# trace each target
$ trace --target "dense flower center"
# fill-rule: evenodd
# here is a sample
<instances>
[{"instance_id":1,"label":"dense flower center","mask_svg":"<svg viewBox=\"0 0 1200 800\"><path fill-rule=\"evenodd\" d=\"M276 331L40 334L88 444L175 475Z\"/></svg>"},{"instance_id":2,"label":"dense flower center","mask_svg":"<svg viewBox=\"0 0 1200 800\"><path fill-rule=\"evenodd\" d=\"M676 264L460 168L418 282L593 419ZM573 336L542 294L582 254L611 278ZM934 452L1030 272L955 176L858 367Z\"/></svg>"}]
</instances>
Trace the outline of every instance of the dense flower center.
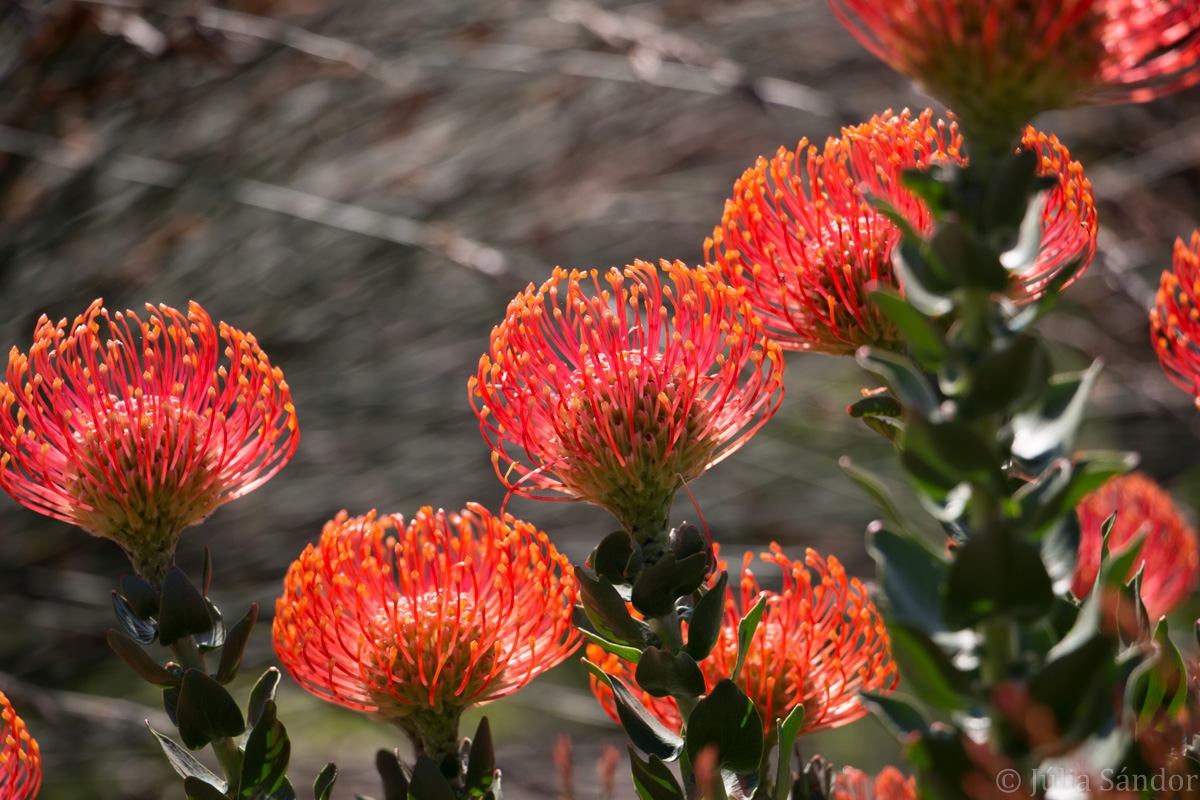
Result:
<instances>
[{"instance_id":1,"label":"dense flower center","mask_svg":"<svg viewBox=\"0 0 1200 800\"><path fill-rule=\"evenodd\" d=\"M223 419L213 420L182 407L177 398L146 396L128 402L111 395L96 403L96 411L78 410L72 416L78 421L71 435L75 450L66 484L79 508L80 523L89 531L113 539L131 554L147 560L155 556L146 549L169 555L181 530L206 518L221 502L220 482L215 479L222 451Z\"/></svg>"},{"instance_id":2,"label":"dense flower center","mask_svg":"<svg viewBox=\"0 0 1200 800\"><path fill-rule=\"evenodd\" d=\"M416 710L462 710L485 687L492 674L496 659L495 649L484 639L485 629L482 613L470 595L432 590L413 597L401 595L386 603L365 626L364 633L373 640L377 670L373 678L373 702L394 717Z\"/></svg>"},{"instance_id":3,"label":"dense flower center","mask_svg":"<svg viewBox=\"0 0 1200 800\"><path fill-rule=\"evenodd\" d=\"M556 467L570 491L610 510L632 532L664 524L671 501L682 480L689 481L701 474L720 442L707 403L689 383L706 384L710 379L694 374L682 360L669 367L659 353L648 357L637 351L623 351L614 359L601 355L589 356L584 366L569 377L557 404L556 439L552 444L557 451Z\"/></svg>"}]
</instances>

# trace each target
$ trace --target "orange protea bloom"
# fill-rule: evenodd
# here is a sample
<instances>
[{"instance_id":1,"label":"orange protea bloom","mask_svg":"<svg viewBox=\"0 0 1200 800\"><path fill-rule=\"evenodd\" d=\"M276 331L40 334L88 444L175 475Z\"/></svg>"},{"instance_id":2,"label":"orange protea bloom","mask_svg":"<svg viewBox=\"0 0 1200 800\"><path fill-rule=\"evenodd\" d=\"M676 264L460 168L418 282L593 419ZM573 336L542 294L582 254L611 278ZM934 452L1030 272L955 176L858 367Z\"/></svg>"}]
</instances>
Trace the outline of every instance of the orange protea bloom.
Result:
<instances>
[{"instance_id":1,"label":"orange protea bloom","mask_svg":"<svg viewBox=\"0 0 1200 800\"><path fill-rule=\"evenodd\" d=\"M1095 581L1100 565L1102 539L1101 526L1114 511L1117 515L1109 539L1110 552L1119 553L1138 535L1145 534L1140 554L1126 579L1131 579L1143 565L1142 600L1152 621L1171 611L1190 595L1200 577L1200 546L1195 529L1188 524L1168 493L1152 480L1138 472L1113 478L1083 499L1076 508L1081 526L1081 543L1072 591L1079 598L1087 596Z\"/></svg>"},{"instance_id":2,"label":"orange protea bloom","mask_svg":"<svg viewBox=\"0 0 1200 800\"><path fill-rule=\"evenodd\" d=\"M777 408L782 394L782 358L778 345L764 339L762 325L747 303L720 280L714 269L662 262L661 268L640 261L629 267L600 274L558 269L539 290L532 285L510 303L506 320L492 331L490 348L470 382L471 402L481 420L481 431L491 446L498 475L513 492L535 497L539 490L553 490L605 507L642 543L648 562L659 556L670 508L677 489L741 446ZM507 451L506 444L522 449L527 463ZM565 298L558 296L562 282L566 281Z\"/></svg>"},{"instance_id":3,"label":"orange protea bloom","mask_svg":"<svg viewBox=\"0 0 1200 800\"><path fill-rule=\"evenodd\" d=\"M0 800L29 800L37 795L42 780L40 755L37 743L30 735L23 721L16 714L6 696L0 691Z\"/></svg>"},{"instance_id":4,"label":"orange protea bloom","mask_svg":"<svg viewBox=\"0 0 1200 800\"><path fill-rule=\"evenodd\" d=\"M722 222L705 245L706 258L720 265L724 279L746 294L771 335L785 348L848 356L863 344L898 350L903 343L899 330L868 300L873 287L902 288L892 265L892 252L902 236L898 227L872 207L867 196L882 198L903 214L919 233L931 234L935 223L924 202L900 184L904 170L942 164L964 165L957 125L934 119L929 109L913 119L907 109L897 116L887 112L861 125L843 129L841 138L828 138L822 152L802 139L794 153L781 148L773 160L762 158L736 182L732 198L726 201ZM1052 278L1077 258L1087 264L1094 255L1098 228L1090 183L1057 139L1027 128L1022 145L1041 156L1040 175L1059 177L1059 183L1048 193L1042 213L1042 240L1037 260L1029 272L1014 277L1011 295L1018 303L1037 297Z\"/></svg>"},{"instance_id":5,"label":"orange protea bloom","mask_svg":"<svg viewBox=\"0 0 1200 800\"><path fill-rule=\"evenodd\" d=\"M6 384L0 386L0 484L22 504L116 542L125 550L138 574L154 582L172 561L180 531L203 520L220 505L252 491L275 475L292 456L299 439L289 388L278 368L273 368L253 336L221 323L218 328L199 305L191 302L187 315L167 306L146 306L150 316L143 323L133 311L111 317L98 299L68 326L65 318L56 325L42 315L28 357L15 348L10 352Z\"/></svg>"},{"instance_id":6,"label":"orange protea bloom","mask_svg":"<svg viewBox=\"0 0 1200 800\"><path fill-rule=\"evenodd\" d=\"M930 93L946 102L967 122L972 134L990 125L1004 133L1014 131L1040 111L1089 103L1145 102L1200 82L1200 7L1192 0L1060 0L1051 3L1026 0L957 0L950 2L919 0L829 0L835 15L868 50L898 71L920 82Z\"/></svg>"},{"instance_id":7,"label":"orange protea bloom","mask_svg":"<svg viewBox=\"0 0 1200 800\"><path fill-rule=\"evenodd\" d=\"M915 778L906 776L894 767L889 766L881 770L877 777L873 778L860 770L850 767L845 767L835 776L830 800L917 800L917 791Z\"/></svg>"},{"instance_id":8,"label":"orange protea bloom","mask_svg":"<svg viewBox=\"0 0 1200 800\"><path fill-rule=\"evenodd\" d=\"M1161 364L1168 377L1181 388L1196 398L1196 404L1200 408L1200 230L1192 233L1190 247L1181 239L1176 239L1172 272L1163 271L1154 309L1150 313L1152 339Z\"/></svg>"},{"instance_id":9,"label":"orange protea bloom","mask_svg":"<svg viewBox=\"0 0 1200 800\"><path fill-rule=\"evenodd\" d=\"M398 723L422 751L439 756L457 751L457 720L464 709L511 694L544 671L560 663L577 647L579 635L570 622L578 591L568 562L536 527L507 515L502 521L475 503L458 515L423 507L409 524L399 515L348 517L344 511L325 526L318 545L309 545L288 571L273 627L276 653L295 679L311 692L326 700Z\"/></svg>"},{"instance_id":10,"label":"orange protea bloom","mask_svg":"<svg viewBox=\"0 0 1200 800\"><path fill-rule=\"evenodd\" d=\"M760 558L779 567L784 578L781 593L761 589L749 567L754 555L746 552L743 562L740 603L727 596L724 620L718 642L710 656L700 663L708 688L731 675L737 659L737 628L741 617L763 596L767 598L765 610L751 642L738 684L754 703L765 724L785 717L800 703L806 710L801 732L811 732L837 727L858 719L868 712L858 698L862 691L891 692L898 683L897 667L890 657L890 640L882 619L858 578L849 578L835 556L824 559L809 548L803 561L790 562L774 543ZM635 688L634 666L594 645L588 645L588 658ZM643 692L642 702L665 726L679 732L681 724L676 704L672 698L655 698ZM610 689L592 677L591 688L610 716L617 718Z\"/></svg>"}]
</instances>

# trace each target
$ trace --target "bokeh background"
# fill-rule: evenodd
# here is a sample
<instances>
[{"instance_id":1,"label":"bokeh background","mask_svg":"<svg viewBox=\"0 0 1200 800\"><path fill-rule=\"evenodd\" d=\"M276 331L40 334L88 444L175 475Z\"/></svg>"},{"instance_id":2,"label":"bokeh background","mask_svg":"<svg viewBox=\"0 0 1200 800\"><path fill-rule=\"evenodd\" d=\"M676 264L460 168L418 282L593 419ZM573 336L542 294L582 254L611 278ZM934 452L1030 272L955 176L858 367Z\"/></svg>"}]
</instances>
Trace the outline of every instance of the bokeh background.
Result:
<instances>
[{"instance_id":1,"label":"bokeh background","mask_svg":"<svg viewBox=\"0 0 1200 800\"><path fill-rule=\"evenodd\" d=\"M179 563L195 573L206 544L215 554L214 598L231 618L256 601L263 611L234 695L244 698L253 676L274 662L268 627L285 568L338 509L413 512L423 504L456 509L473 500L497 510L505 497L467 401L466 383L512 295L558 266L602 269L638 258L698 261L735 178L757 158L806 137L816 142L888 108L924 108L932 102L867 55L836 23L822 0L489 0L247 0L213 3L202 0L9 0L0 12L0 346L28 348L37 317L72 317L100 296L111 310L197 300L215 317L254 333L293 389L302 435L295 457L278 478L184 534ZM1043 326L1063 366L1106 361L1085 434L1088 444L1140 450L1145 471L1166 483L1189 512L1200 498L1196 409L1162 376L1150 346L1145 315L1174 240L1200 223L1200 93L1194 90L1150 105L1072 110L1040 119L1088 168L1103 223L1099 258ZM111 590L126 567L118 548L0 498L0 683L43 746L46 800L182 797L182 789L143 725L170 731L159 698L107 650ZM713 535L733 554L777 540L793 558L808 547L839 556L854 575L873 575L862 532L876 512L837 468L841 454L882 472L909 508L887 444L846 418L843 410L871 380L846 359L790 354L783 408L747 446L692 486ZM506 793L512 798L564 796L546 756L562 732L574 740L576 797L597 797L600 748L625 741L591 698L582 669L573 661L487 710L496 730ZM372 767L374 749L400 745L399 732L311 699L285 680L280 711L294 741L292 777L302 797L325 760L340 764L339 798L379 791ZM613 524L591 506L512 499L507 510L538 524L574 559L581 559ZM802 742L803 751L873 770L900 757L878 725L869 719ZM616 797L633 797L622 751ZM698 512L681 496L674 517L695 521Z\"/></svg>"}]
</instances>

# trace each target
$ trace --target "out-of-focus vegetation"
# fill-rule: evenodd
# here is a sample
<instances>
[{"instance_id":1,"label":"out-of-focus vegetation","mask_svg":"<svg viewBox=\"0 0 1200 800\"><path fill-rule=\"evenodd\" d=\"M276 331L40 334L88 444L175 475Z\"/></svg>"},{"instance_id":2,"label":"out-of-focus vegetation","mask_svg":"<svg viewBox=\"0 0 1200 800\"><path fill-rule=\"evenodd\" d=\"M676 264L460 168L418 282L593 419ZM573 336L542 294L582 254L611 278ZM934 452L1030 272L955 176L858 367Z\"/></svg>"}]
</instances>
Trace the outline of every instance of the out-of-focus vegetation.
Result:
<instances>
[{"instance_id":1,"label":"out-of-focus vegetation","mask_svg":"<svg viewBox=\"0 0 1200 800\"><path fill-rule=\"evenodd\" d=\"M300 419L301 443L293 462L270 483L184 534L179 560L194 572L205 544L215 552L215 600L233 616L255 600L269 617L287 565L338 509L413 512L421 505L457 508L474 499L497 511L505 498L466 398L466 382L513 293L547 278L553 265L594 269L659 257L696 262L735 179L754 159L805 137L817 141L886 108L930 103L857 46L835 23L821 0L678 0L637 4L580 0L344 0L25 2L6 3L0 21L0 343L27 349L37 316L72 317L101 295L110 309L198 300L212 315L253 333L290 382ZM1196 411L1162 376L1149 344L1145 312L1174 238L1200 222L1200 93L1193 90L1147 106L1081 109L1042 118L1084 164L1096 190L1102 228L1100 256L1047 327L1063 364L1106 359L1085 442L1142 450L1144 470L1168 484L1187 508L1200 501ZM142 722L163 717L160 702L106 648L110 590L126 567L118 548L0 498L0 684L43 745L46 799L183 796ZM872 574L861 537L874 511L836 467L843 453L894 476L889 448L842 413L869 379L846 360L791 354L782 411L744 448L693 485L708 525L729 555L776 540L793 556L808 546L840 557L854 574ZM570 664L490 709L506 788L514 797L556 797L555 778L527 769L565 729L574 737L578 796L596 796L599 745L623 740L589 694L579 666ZM337 796L377 792L372 751L402 742L399 732L319 703L285 681L280 710L295 743L292 782L303 787L330 758L343 769ZM508 510L539 525L575 559L614 526L594 507L513 499ZM803 751L873 770L898 756L873 720L803 741ZM248 648L246 676L274 661L265 624ZM681 497L676 519L698 519Z\"/></svg>"}]
</instances>

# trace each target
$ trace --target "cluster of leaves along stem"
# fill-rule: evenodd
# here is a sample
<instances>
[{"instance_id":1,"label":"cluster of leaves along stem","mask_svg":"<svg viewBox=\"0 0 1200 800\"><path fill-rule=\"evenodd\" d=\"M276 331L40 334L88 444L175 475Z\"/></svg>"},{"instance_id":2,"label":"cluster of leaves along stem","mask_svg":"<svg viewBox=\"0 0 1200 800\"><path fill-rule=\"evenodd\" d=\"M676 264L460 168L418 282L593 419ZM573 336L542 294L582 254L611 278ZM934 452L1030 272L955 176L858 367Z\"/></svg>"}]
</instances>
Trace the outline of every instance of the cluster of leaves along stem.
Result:
<instances>
[{"instance_id":1,"label":"cluster of leaves along stem","mask_svg":"<svg viewBox=\"0 0 1200 800\"><path fill-rule=\"evenodd\" d=\"M904 519L878 478L843 459L847 474L879 502L888 519L871 525L869 547L878 565L893 653L908 691L917 696L867 696L869 704L904 743L925 797L959 800L971 772L990 782L998 762L1029 776L1046 757L1084 748L1093 767L1146 771L1135 738L1150 728L1164 729L1189 696L1182 660L1167 635L1165 620L1152 627L1139 596L1140 576L1124 584L1139 548L1115 557L1105 553L1096 585L1083 603L1069 595L1081 536L1075 504L1113 475L1131 469L1136 459L1128 453L1076 452L1074 443L1100 364L1079 372L1055 372L1051 352L1031 326L1053 307L1057 293L1083 265L1071 264L1046 285L1040 298L1018 307L1006 298L1011 282L1034 267L1040 243L1040 212L1047 181L1036 176L1037 159L1028 151L973 163L965 169L907 173L906 184L928 204L938 222L927 239L884 203L878 207L904 230L894 259L905 293L877 290L872 300L906 335L905 355L863 347L857 361L885 385L888 393L869 396L847 409L893 443L918 499L940 526ZM991 774L966 731L987 730ZM1029 709L1050 713L1051 727L1031 736Z\"/></svg>"},{"instance_id":2,"label":"cluster of leaves along stem","mask_svg":"<svg viewBox=\"0 0 1200 800\"><path fill-rule=\"evenodd\" d=\"M494 747L488 720L485 716L480 722L473 739L464 739L458 755L441 763L426 755L420 755L411 769L404 767L395 751L379 750L376 757L376 767L381 779L383 790L382 800L501 800L501 774L495 764ZM358 800L373 800L360 796Z\"/></svg>"},{"instance_id":3,"label":"cluster of leaves along stem","mask_svg":"<svg viewBox=\"0 0 1200 800\"><path fill-rule=\"evenodd\" d=\"M183 779L187 800L294 800L296 794L287 777L291 741L277 715L275 694L281 674L270 667L254 685L244 712L225 687L239 674L245 647L259 614L256 603L232 627L227 627L218 608L208 596L211 579L211 561L206 550L201 586L197 587L178 566L170 567L159 587L134 576L124 576L113 596L114 609L122 629L107 632L110 646L140 677L163 690L164 708L178 732L178 740L150 728L171 765ZM317 800L328 800L337 771L332 763L323 770L314 790ZM211 745L225 775L219 776L200 763L191 753ZM155 642L171 650L175 660L162 665L143 648ZM217 654L215 670L206 665L206 654Z\"/></svg>"},{"instance_id":4,"label":"cluster of leaves along stem","mask_svg":"<svg viewBox=\"0 0 1200 800\"><path fill-rule=\"evenodd\" d=\"M684 800L698 795L697 758L712 758L721 780L707 796L785 800L793 779L786 756L777 775L769 771L770 752L777 743L780 753L789 753L804 716L800 707L786 720L766 729L752 701L736 684L736 676L763 611L762 600L738 624L739 653L733 680L723 679L709 690L699 665L711 653L718 640L725 608L728 572L714 575L715 561L709 540L692 526L683 525L669 533L669 551L653 564L646 564L636 543L626 531L616 531L603 539L583 567L575 567L582 601L580 628L589 641L637 666L634 676L639 688L653 696L674 698L684 723L679 736L664 727L642 704L634 687L585 659L595 677L610 686L619 718L629 738L633 781L640 800ZM679 762L678 779L667 763ZM681 622L689 623L685 641Z\"/></svg>"}]
</instances>

